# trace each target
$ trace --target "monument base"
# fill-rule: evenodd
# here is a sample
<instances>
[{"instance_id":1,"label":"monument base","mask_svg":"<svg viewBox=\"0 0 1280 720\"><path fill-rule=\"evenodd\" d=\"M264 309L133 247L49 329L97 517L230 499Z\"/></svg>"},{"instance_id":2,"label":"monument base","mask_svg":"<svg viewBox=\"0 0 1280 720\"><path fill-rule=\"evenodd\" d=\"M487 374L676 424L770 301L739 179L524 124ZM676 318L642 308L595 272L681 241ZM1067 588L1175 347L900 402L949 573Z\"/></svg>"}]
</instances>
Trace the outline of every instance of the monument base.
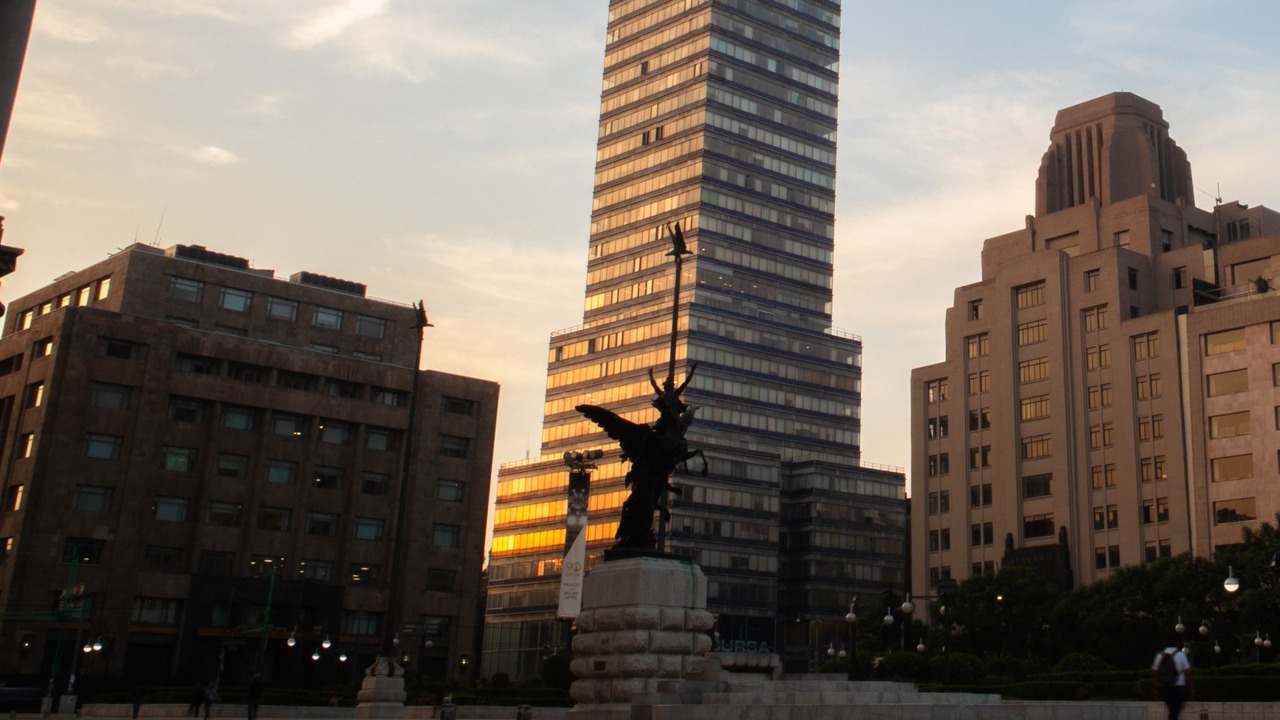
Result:
<instances>
[{"instance_id":1,"label":"monument base","mask_svg":"<svg viewBox=\"0 0 1280 720\"><path fill-rule=\"evenodd\" d=\"M405 717L404 701L406 696L404 685L404 670L396 663L394 658L380 656L376 658L373 665L368 668L357 696L358 701L353 714L355 718L384 718L401 719Z\"/></svg>"},{"instance_id":2,"label":"monument base","mask_svg":"<svg viewBox=\"0 0 1280 720\"><path fill-rule=\"evenodd\" d=\"M657 693L669 693L684 682L701 681L706 670L705 656L711 650L711 639L706 633L714 626L714 617L706 610L707 580L701 569L686 559L638 556L598 563L584 581L582 609L576 621L578 632L573 641L574 660L571 667L577 679L570 691L577 705L567 713L570 720L629 720L633 703L640 703Z\"/></svg>"}]
</instances>

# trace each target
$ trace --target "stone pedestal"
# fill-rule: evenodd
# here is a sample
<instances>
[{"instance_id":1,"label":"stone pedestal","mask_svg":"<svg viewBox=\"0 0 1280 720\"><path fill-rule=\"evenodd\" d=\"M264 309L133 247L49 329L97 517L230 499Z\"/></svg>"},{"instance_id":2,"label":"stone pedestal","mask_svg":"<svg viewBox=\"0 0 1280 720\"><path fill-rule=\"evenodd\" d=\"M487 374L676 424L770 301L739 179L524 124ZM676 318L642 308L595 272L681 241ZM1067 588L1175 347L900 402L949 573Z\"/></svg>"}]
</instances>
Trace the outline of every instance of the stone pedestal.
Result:
<instances>
[{"instance_id":1,"label":"stone pedestal","mask_svg":"<svg viewBox=\"0 0 1280 720\"><path fill-rule=\"evenodd\" d=\"M582 610L576 621L578 631L573 641L573 672L578 679L570 688L577 705L568 713L570 720L616 720L631 717L631 705L654 693L667 692L681 681L701 677L705 657L712 645L707 632L714 625L714 618L706 609L707 581L700 568L690 562L674 558L636 557L598 563L584 581Z\"/></svg>"},{"instance_id":2,"label":"stone pedestal","mask_svg":"<svg viewBox=\"0 0 1280 720\"><path fill-rule=\"evenodd\" d=\"M368 668L357 696L358 703L354 711L354 718L386 718L401 719L405 717L405 696L403 670L392 657L376 657L373 665Z\"/></svg>"}]
</instances>

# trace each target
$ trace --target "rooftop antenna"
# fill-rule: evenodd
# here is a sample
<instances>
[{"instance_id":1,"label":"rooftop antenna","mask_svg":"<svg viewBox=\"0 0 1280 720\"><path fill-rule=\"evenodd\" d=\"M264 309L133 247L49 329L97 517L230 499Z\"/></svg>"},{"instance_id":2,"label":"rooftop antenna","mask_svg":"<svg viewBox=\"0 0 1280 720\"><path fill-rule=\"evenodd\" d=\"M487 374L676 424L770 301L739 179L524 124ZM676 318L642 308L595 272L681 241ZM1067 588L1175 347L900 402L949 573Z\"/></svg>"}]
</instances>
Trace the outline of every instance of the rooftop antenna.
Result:
<instances>
[{"instance_id":1,"label":"rooftop antenna","mask_svg":"<svg viewBox=\"0 0 1280 720\"><path fill-rule=\"evenodd\" d=\"M162 209L162 213L156 229L155 236L153 239L152 246L158 246L159 244L160 231L167 211L167 201Z\"/></svg>"}]
</instances>

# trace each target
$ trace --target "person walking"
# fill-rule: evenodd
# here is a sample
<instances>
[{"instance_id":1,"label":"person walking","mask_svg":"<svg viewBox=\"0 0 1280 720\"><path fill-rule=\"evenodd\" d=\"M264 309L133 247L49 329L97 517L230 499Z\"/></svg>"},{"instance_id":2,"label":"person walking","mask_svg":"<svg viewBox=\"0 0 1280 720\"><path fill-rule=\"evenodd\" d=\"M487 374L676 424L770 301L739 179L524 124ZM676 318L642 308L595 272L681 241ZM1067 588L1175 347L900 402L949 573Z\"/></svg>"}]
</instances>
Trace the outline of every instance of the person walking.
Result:
<instances>
[{"instance_id":1,"label":"person walking","mask_svg":"<svg viewBox=\"0 0 1280 720\"><path fill-rule=\"evenodd\" d=\"M200 708L204 701L205 697L205 687L198 683L194 687L190 699L188 710L188 714L192 717L198 717Z\"/></svg>"},{"instance_id":2,"label":"person walking","mask_svg":"<svg viewBox=\"0 0 1280 720\"><path fill-rule=\"evenodd\" d=\"M218 693L215 685L211 680L204 689L203 694L204 720L209 720L211 708L212 704L218 700Z\"/></svg>"},{"instance_id":3,"label":"person walking","mask_svg":"<svg viewBox=\"0 0 1280 720\"><path fill-rule=\"evenodd\" d=\"M1177 647L1177 639L1173 638L1165 648L1156 654L1152 664L1152 681L1154 698L1163 701L1168 711L1168 720L1178 720L1184 704L1194 691L1194 687L1190 663L1185 653Z\"/></svg>"},{"instance_id":4,"label":"person walking","mask_svg":"<svg viewBox=\"0 0 1280 720\"><path fill-rule=\"evenodd\" d=\"M144 685L139 683L134 688L132 694L132 717L135 720L139 717L140 711L147 689Z\"/></svg>"},{"instance_id":5,"label":"person walking","mask_svg":"<svg viewBox=\"0 0 1280 720\"><path fill-rule=\"evenodd\" d=\"M255 674L252 679L248 687L247 694L247 720L256 720L263 691L262 679L260 674Z\"/></svg>"}]
</instances>

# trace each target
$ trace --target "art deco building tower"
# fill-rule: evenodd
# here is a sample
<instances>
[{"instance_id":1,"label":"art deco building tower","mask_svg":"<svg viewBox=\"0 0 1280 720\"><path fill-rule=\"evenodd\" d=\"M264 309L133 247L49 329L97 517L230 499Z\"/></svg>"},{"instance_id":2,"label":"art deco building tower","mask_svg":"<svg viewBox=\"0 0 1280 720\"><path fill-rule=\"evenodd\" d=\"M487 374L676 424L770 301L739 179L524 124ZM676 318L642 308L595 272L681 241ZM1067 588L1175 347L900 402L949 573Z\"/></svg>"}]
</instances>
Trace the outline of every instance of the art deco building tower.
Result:
<instances>
[{"instance_id":1,"label":"art deco building tower","mask_svg":"<svg viewBox=\"0 0 1280 720\"><path fill-rule=\"evenodd\" d=\"M981 280L957 289L946 319L946 360L913 370L913 586L922 591L947 578L964 579L1012 563L1039 566L1064 585L1102 579L1116 568L1185 552L1206 556L1222 545L1241 541L1240 529L1270 519L1280 507L1274 484L1280 421L1280 297L1270 288L1280 264L1280 215L1265 208L1219 203L1211 211L1194 207L1190 166L1156 103L1121 91L1059 111L1036 183L1036 212L1016 231L984 241Z\"/></svg>"},{"instance_id":2,"label":"art deco building tower","mask_svg":"<svg viewBox=\"0 0 1280 720\"><path fill-rule=\"evenodd\" d=\"M709 576L711 609L719 613L721 635L781 644L775 617L813 612L819 606L843 618L855 575L849 549L876 547L884 553L858 562L870 586L901 584L902 475L858 467L861 340L831 328L839 3L832 0L614 0L610 4L583 323L551 337L541 459L504 465L500 472L488 600L485 671L527 675L533 656L562 641L552 622L563 541L566 473L560 458L565 451L615 446L573 408L582 402L603 405L637 422L652 422L650 369L663 381L670 345L674 277L666 224L679 222L692 253L684 262L676 326L677 383L694 361L698 366L684 399L699 408L689 439L710 457L708 476L688 472L677 479L683 493L673 510L669 550L692 557ZM604 458L592 481L588 553L595 555L613 542L626 467L615 455ZM814 525L856 514L862 541L845 525L814 533ZM826 518L814 515L815 496L829 496ZM833 557L817 558L829 544ZM793 563L778 560L794 550Z\"/></svg>"}]
</instances>

